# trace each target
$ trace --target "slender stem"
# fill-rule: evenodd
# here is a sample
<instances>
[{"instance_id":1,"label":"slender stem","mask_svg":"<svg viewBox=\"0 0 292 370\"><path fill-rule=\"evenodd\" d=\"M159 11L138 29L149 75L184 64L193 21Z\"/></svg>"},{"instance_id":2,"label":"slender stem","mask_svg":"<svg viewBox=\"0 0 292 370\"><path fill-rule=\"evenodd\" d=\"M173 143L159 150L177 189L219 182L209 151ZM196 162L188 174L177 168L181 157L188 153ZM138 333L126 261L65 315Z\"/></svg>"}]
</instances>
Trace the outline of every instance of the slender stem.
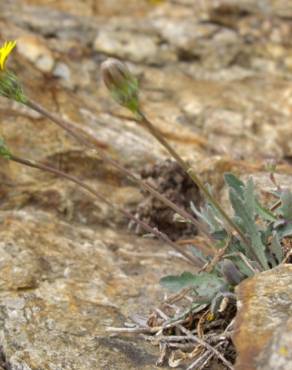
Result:
<instances>
[{"instance_id":1,"label":"slender stem","mask_svg":"<svg viewBox=\"0 0 292 370\"><path fill-rule=\"evenodd\" d=\"M175 204L157 191L150 185L146 182L142 180L135 174L120 164L120 163L109 157L102 152L96 149L96 143L91 136L86 138L83 136L86 134L83 129L72 123L67 121L48 111L37 103L29 99L26 104L26 105L49 119L67 132L78 141L78 142L87 147L89 145L95 150L97 155L105 162L108 163L125 175L142 188L147 191L152 195L181 216L185 219L191 222L201 233L206 235L210 238L212 238L208 232L208 230L189 213Z\"/></svg>"},{"instance_id":2,"label":"slender stem","mask_svg":"<svg viewBox=\"0 0 292 370\"><path fill-rule=\"evenodd\" d=\"M134 222L140 225L145 231L154 235L162 241L168 244L174 249L185 257L189 261L193 264L197 266L201 266L202 262L196 257L187 253L182 247L178 245L170 239L169 239L167 235L152 227L143 221L134 216L129 212L115 205L115 206L104 196L99 193L76 177L44 164L37 161L21 158L10 154L9 159L20 164L41 170L52 173L58 176L66 179L73 182L93 195L102 201L110 207L115 209L128 218Z\"/></svg>"},{"instance_id":3,"label":"slender stem","mask_svg":"<svg viewBox=\"0 0 292 370\"><path fill-rule=\"evenodd\" d=\"M282 202L283 201L279 200L273 204L270 208L269 210L272 212L273 212L278 208L279 208L282 203Z\"/></svg>"},{"instance_id":4,"label":"slender stem","mask_svg":"<svg viewBox=\"0 0 292 370\"><path fill-rule=\"evenodd\" d=\"M138 119L141 123L167 150L189 176L202 192L205 196L208 201L216 208L231 227L236 231L243 242L247 247L256 260L261 264L257 256L254 252L248 240L240 229L233 221L224 210L219 203L213 196L197 175L195 171L190 167L186 161L181 158L181 157L175 150L167 141L163 136L147 118L141 111L138 111L137 114Z\"/></svg>"},{"instance_id":5,"label":"slender stem","mask_svg":"<svg viewBox=\"0 0 292 370\"><path fill-rule=\"evenodd\" d=\"M138 119L147 129L160 143L163 147L164 146L171 155L178 163L187 174L190 167L181 157L175 150L168 142L164 137L156 128L146 117L143 113L139 111L138 114Z\"/></svg>"},{"instance_id":6,"label":"slender stem","mask_svg":"<svg viewBox=\"0 0 292 370\"><path fill-rule=\"evenodd\" d=\"M232 228L236 230L241 239L259 263L261 263L251 247L249 242L240 229L232 220L204 185L195 172L179 155L160 133L145 116L142 112L138 111L138 118L141 122L150 132L168 151L190 177L206 197L217 209ZM176 205L161 194L157 192L154 188L117 162L100 151L97 151L98 156L103 160L119 170L129 178L162 202L168 206L184 218L188 220L197 227L198 231L208 236L209 239L213 239L205 227L190 214ZM96 143L90 135L90 141L84 137L85 133L81 128L76 125L72 128L73 124L46 110L46 109L30 99L28 99L26 105L49 119L65 130L80 143L87 146L90 144L96 151Z\"/></svg>"}]
</instances>

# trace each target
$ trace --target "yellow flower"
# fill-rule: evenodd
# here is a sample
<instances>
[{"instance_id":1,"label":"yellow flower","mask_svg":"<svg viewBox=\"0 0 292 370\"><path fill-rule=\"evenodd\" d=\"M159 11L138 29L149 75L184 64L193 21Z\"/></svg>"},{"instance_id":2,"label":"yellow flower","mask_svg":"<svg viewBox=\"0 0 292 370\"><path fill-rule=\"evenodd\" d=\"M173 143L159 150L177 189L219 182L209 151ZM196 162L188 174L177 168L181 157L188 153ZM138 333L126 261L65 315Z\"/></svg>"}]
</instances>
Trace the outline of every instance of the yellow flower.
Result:
<instances>
[{"instance_id":1,"label":"yellow flower","mask_svg":"<svg viewBox=\"0 0 292 370\"><path fill-rule=\"evenodd\" d=\"M164 0L148 0L151 4L158 5L159 5L159 4L164 2Z\"/></svg>"},{"instance_id":2,"label":"yellow flower","mask_svg":"<svg viewBox=\"0 0 292 370\"><path fill-rule=\"evenodd\" d=\"M5 42L3 46L0 49L0 70L4 70L6 61L8 57L16 45L16 41L7 41L9 42Z\"/></svg>"}]
</instances>

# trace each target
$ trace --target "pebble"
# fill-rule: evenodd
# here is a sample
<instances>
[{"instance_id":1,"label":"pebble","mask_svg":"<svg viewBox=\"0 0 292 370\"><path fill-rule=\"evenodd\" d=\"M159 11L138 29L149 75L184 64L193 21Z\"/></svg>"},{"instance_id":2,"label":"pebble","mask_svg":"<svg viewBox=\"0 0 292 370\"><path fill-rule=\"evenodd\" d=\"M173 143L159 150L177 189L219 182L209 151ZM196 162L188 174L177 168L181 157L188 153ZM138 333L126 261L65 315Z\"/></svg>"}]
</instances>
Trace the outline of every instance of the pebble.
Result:
<instances>
[{"instance_id":1,"label":"pebble","mask_svg":"<svg viewBox=\"0 0 292 370\"><path fill-rule=\"evenodd\" d=\"M32 35L25 35L17 40L17 51L23 56L31 62L41 71L46 73L51 72L54 66L54 59L52 53L46 45L41 39L36 36Z\"/></svg>"}]
</instances>

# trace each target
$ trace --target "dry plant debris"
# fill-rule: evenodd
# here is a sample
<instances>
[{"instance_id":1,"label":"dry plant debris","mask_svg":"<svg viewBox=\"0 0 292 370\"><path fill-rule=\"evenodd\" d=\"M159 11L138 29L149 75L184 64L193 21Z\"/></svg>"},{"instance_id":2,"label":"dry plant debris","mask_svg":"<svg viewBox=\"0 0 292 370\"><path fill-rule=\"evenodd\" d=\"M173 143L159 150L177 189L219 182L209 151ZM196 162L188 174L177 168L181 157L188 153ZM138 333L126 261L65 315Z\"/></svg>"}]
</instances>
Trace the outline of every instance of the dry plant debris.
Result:
<instances>
[{"instance_id":1,"label":"dry plant debris","mask_svg":"<svg viewBox=\"0 0 292 370\"><path fill-rule=\"evenodd\" d=\"M162 366L166 364L173 368L184 365L187 370L196 369L206 369L209 363L215 359L223 364L226 369L233 369L233 364L235 360L235 350L231 340L231 335L233 328L233 322L236 312L235 299L225 298L219 307L217 317L213 317L207 304L202 304L197 302L192 295L191 289L185 289L184 291L169 297L157 308L152 312L148 318L132 317L132 323L126 323L124 328L117 328L109 327L107 330L113 335L128 335L132 334L139 335L154 345L159 346L160 354L157 362L157 366Z\"/></svg>"}]
</instances>

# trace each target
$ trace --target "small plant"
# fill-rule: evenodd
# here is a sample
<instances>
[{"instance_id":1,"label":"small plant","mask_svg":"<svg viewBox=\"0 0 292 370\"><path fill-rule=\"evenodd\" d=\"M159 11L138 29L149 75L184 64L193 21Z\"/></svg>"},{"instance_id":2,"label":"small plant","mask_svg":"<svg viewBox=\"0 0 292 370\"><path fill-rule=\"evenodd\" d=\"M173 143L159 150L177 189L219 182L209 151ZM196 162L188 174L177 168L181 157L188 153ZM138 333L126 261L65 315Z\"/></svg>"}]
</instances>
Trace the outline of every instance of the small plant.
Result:
<instances>
[{"instance_id":1,"label":"small plant","mask_svg":"<svg viewBox=\"0 0 292 370\"><path fill-rule=\"evenodd\" d=\"M206 363L206 355L219 357L228 368L232 369L232 364L217 352L211 350L207 342L201 342L180 324L181 320L188 322L187 318L202 311L202 317L196 326L200 328L204 320L211 321L219 314L227 308L228 302L235 300L234 287L246 278L275 266L285 261L282 249L282 243L284 238L292 235L292 193L286 190L282 192L278 190L275 195L280 199L272 209L265 208L259 201L251 178L245 183L232 174L225 174L225 182L229 189L229 197L233 212L233 216L229 216L213 196L209 186L202 183L195 170L188 165L148 119L141 110L138 97L138 84L130 73L127 67L117 60L110 60L103 64L102 71L105 84L109 89L111 94L118 103L129 109L135 114L138 123L145 127L167 150L198 187L206 199L206 205L199 210L193 205L193 210L201 225L199 230L207 236L215 252L214 256L208 255L203 255L200 250L193 247L192 252L204 265L198 273L184 272L180 276L169 275L160 280L161 285L176 294L174 301L179 300L187 295L191 303L184 311L177 309L173 317L169 318L162 310L156 310L154 324L148 321L148 326L157 325L157 321L165 320L155 334L164 333L171 323L178 331L186 334L186 340L192 337L193 341L205 348L205 352L189 366L188 370ZM227 327L224 332L218 335L217 347L221 346L223 342L218 338L226 338ZM166 350L162 350L159 364L162 364L166 356ZM170 357L171 366L179 365L180 361L175 363ZM162 341L158 341L161 348L165 348ZM198 332L203 336L202 328ZM181 348L179 342L177 348ZM271 175L272 181L275 176Z\"/></svg>"},{"instance_id":2,"label":"small plant","mask_svg":"<svg viewBox=\"0 0 292 370\"><path fill-rule=\"evenodd\" d=\"M229 198L234 213L230 216L215 198L209 186L203 183L193 168L183 159L149 120L141 109L138 95L139 91L138 81L131 73L125 64L115 59L109 59L102 64L101 71L104 82L115 100L134 114L137 122L151 133L165 148L197 186L206 199L205 205L199 209L192 203L193 215L179 207L160 193L148 183L97 148L94 139L79 126L50 112L29 98L24 92L16 76L6 68L6 61L15 46L16 42L6 42L0 49L0 95L23 104L39 113L59 126L86 147L91 147L99 158L117 169L124 175L169 207L179 216L182 221L192 223L213 249L212 255L205 255L194 245L191 250L187 250L164 234L140 220L129 212L114 205L105 197L78 178L38 161L17 157L9 150L4 141L0 138L0 156L6 159L60 176L74 183L110 206L116 209L133 222L139 224L147 233L151 233L181 254L192 265L192 270L196 267L196 273L187 271L178 276L166 276L161 279L161 284L175 295L168 302L168 308L173 307L173 303L187 297L188 305L182 310L174 310L169 317L159 309L145 327L151 333L155 333L154 327L158 328L156 333L163 334L177 327L190 343L205 348L189 369L195 368L200 362L205 363L213 356L219 357L229 369L232 365L220 352L230 341L225 328L223 334L218 335L213 346L203 338L202 326L204 322L211 322L227 308L229 302L235 301L234 287L246 278L275 266L286 261L288 257L284 255L282 245L286 237L292 236L292 193L277 186L274 194L278 201L269 209L261 204L256 193L252 177L245 183L232 174L225 174L225 182L229 189ZM197 325L197 336L181 324L195 321L192 315L201 315ZM167 354L162 350L161 364ZM120 329L111 329L120 332L128 332ZM271 179L275 184L275 177L271 174Z\"/></svg>"},{"instance_id":3,"label":"small plant","mask_svg":"<svg viewBox=\"0 0 292 370\"><path fill-rule=\"evenodd\" d=\"M94 138L89 135L79 126L67 121L60 117L50 112L27 96L24 92L20 83L15 75L6 68L6 62L9 55L13 50L16 44L16 41L8 41L0 49L0 95L23 104L39 113L59 126L87 148L91 147L95 152L98 157L115 168L132 181L136 183L145 190L149 192L155 197L172 209L182 217L192 223L199 229L201 224L190 214L176 205L154 189L151 185L141 180L139 176L135 174L110 157L98 150ZM134 217L128 212L124 210L120 210L124 215L137 223L148 233L149 232L165 242L182 255L194 265L200 265L201 261L194 256L186 252L182 247L171 240L167 236L156 229L152 228L147 224ZM78 179L73 180L73 178L69 179L68 175L48 166L44 167L40 162L24 159L12 155L1 138L1 150L0 155L7 159L13 160L24 165L55 173L57 175L68 179L85 188L85 184ZM132 99L134 99L135 89L135 84L128 75L131 86L130 93ZM120 102L124 102L129 91L127 90L120 94ZM118 208L107 201L106 198L102 197L110 206ZM127 77L122 75L118 77L121 79ZM121 90L126 87L119 84ZM13 76L13 83L11 83L11 76ZM119 79L115 74L115 79ZM128 105L129 110L132 105Z\"/></svg>"},{"instance_id":4,"label":"small plant","mask_svg":"<svg viewBox=\"0 0 292 370\"><path fill-rule=\"evenodd\" d=\"M136 115L138 122L142 125L163 145L199 188L206 198L206 206L199 210L193 206L194 212L202 226L200 230L205 230L212 241L213 246L217 251L225 250L220 259L213 264L210 256L204 256L193 247L193 253L206 264L202 272L198 274L184 273L179 276L169 276L162 279L161 283L173 291L177 291L189 287L193 287L200 291L204 291L211 303L212 298L220 292L230 289L228 285L234 286L246 277L270 268L282 262L281 233L277 226L279 222L279 217L286 217L288 222L292 214L292 196L285 192L281 197L282 206L280 209L282 213L277 215L260 204L255 193L253 179L249 179L246 185L232 174L225 174L225 181L229 188L229 197L234 213L233 218L228 215L214 197L208 186L202 183L195 171L178 154L149 120L145 116L140 107L138 96L138 84L136 80L131 74L126 65L115 59L111 59L103 63L102 68L103 79L115 100L123 106L129 109ZM204 271L211 265L212 271ZM208 294L210 290L213 294Z\"/></svg>"},{"instance_id":5,"label":"small plant","mask_svg":"<svg viewBox=\"0 0 292 370\"><path fill-rule=\"evenodd\" d=\"M217 308L213 301L214 297L218 301L218 293L232 292L234 287L244 279L264 270L271 268L281 263L284 258L281 244L284 238L292 235L291 221L292 195L288 190L276 195L281 198L281 206L273 212L261 205L256 194L252 177L245 184L232 174L225 174L225 182L229 189L229 198L234 212L233 220L241 230L251 245L251 249L237 236L226 228L219 212L209 203L199 210L192 206L196 216L207 226L214 241L212 245L216 250L215 257L209 256L203 256L200 252L200 258L204 259L205 265L199 274L184 273L179 276L169 276L161 279L161 284L172 291L176 291L188 287L193 287L199 292L203 292L212 308ZM199 253L193 248L194 255ZM211 310L212 314L217 313ZM199 283L200 290L197 289Z\"/></svg>"},{"instance_id":6,"label":"small plant","mask_svg":"<svg viewBox=\"0 0 292 370\"><path fill-rule=\"evenodd\" d=\"M102 64L101 69L104 82L116 102L128 109L135 114L137 121L151 133L159 143L163 146L197 186L207 199L218 211L224 219L238 234L243 241L248 245L248 242L238 226L234 223L208 189L208 187L203 184L193 168L184 160L168 142L164 137L148 119L141 109L138 96L139 88L137 80L135 78L130 72L126 65L115 59L109 59Z\"/></svg>"}]
</instances>

